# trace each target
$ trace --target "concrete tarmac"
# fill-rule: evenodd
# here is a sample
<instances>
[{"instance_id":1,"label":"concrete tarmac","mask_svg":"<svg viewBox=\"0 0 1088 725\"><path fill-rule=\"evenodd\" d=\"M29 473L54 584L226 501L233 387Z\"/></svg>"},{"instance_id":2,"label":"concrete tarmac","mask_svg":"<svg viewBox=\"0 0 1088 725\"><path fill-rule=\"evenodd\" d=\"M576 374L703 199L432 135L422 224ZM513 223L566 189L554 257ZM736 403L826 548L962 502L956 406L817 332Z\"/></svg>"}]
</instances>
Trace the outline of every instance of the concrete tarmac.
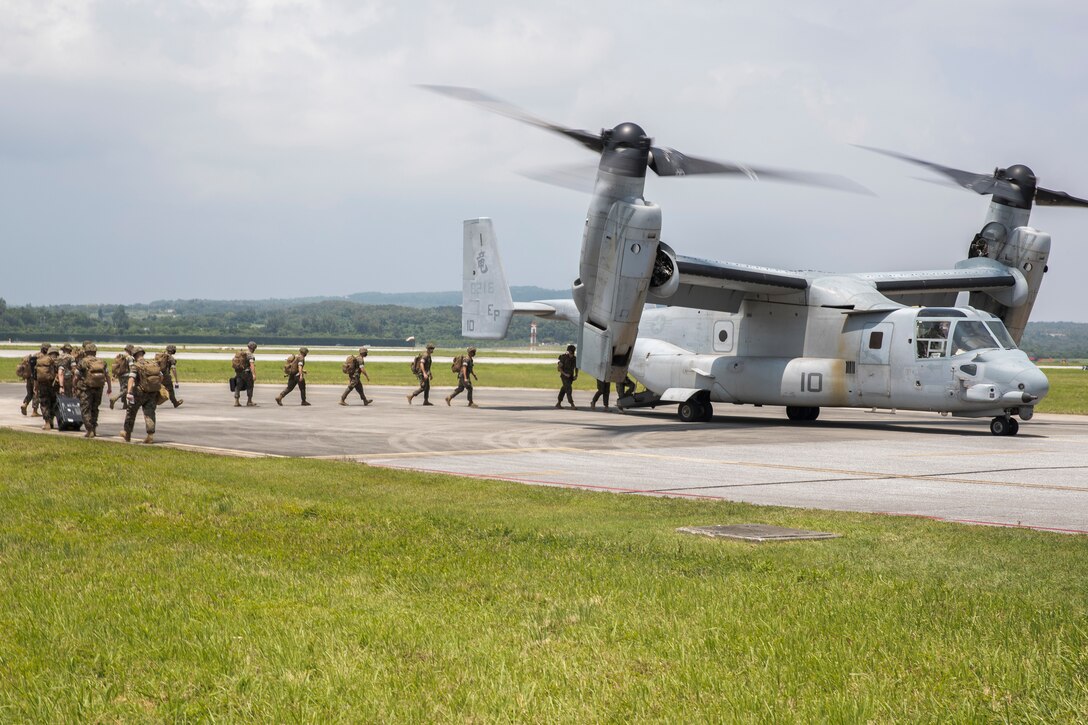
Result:
<instances>
[{"instance_id":1,"label":"concrete tarmac","mask_svg":"<svg viewBox=\"0 0 1088 725\"><path fill-rule=\"evenodd\" d=\"M358 461L373 465L616 492L715 499L800 507L924 516L954 521L1088 534L1088 417L1041 414L1021 425L1018 437L993 437L986 419L960 419L924 413L823 409L819 421L800 424L786 421L783 408L717 405L713 422L685 424L676 418L674 405L622 414L588 409L589 393L576 393L579 410L554 409L555 391L477 388L478 409L468 409L464 393L448 408L443 400L451 388L435 388L432 408L406 402L407 388L368 386L367 395L376 401L366 408L354 393L347 408L337 405L342 386L309 386L310 407L300 407L297 390L280 408L273 400L281 385L257 385L256 408L234 408L231 393L223 384L191 384L178 391L186 402L181 408L159 407L157 445L249 456L298 456ZM42 421L18 414L24 386L0 384L0 426L36 432ZM120 431L123 413L103 407L99 430L104 445ZM138 418L135 436L142 439L143 423Z\"/></svg>"}]
</instances>

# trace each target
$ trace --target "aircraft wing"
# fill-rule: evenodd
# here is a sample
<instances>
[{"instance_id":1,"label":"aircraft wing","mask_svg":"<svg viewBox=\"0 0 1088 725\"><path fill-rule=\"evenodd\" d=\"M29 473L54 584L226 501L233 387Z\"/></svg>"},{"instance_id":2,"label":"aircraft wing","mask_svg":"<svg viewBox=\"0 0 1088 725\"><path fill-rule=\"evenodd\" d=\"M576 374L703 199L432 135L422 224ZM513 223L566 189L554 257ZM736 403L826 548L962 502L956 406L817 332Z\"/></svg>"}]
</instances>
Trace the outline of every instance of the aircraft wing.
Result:
<instances>
[{"instance_id":1,"label":"aircraft wing","mask_svg":"<svg viewBox=\"0 0 1088 725\"><path fill-rule=\"evenodd\" d=\"M809 288L810 278L804 273L736 263L727 263L677 255L676 264L679 277L679 286L673 294L663 297L650 292L646 302L666 305L731 312L736 312L744 298L750 294L778 295L802 292Z\"/></svg>"},{"instance_id":2,"label":"aircraft wing","mask_svg":"<svg viewBox=\"0 0 1088 725\"><path fill-rule=\"evenodd\" d=\"M578 323L580 319L578 311L572 299L558 299L556 300L548 300L528 302L513 302L513 314L533 315L545 319L551 319L568 321Z\"/></svg>"},{"instance_id":3,"label":"aircraft wing","mask_svg":"<svg viewBox=\"0 0 1088 725\"><path fill-rule=\"evenodd\" d=\"M979 257L958 262L954 269L896 272L864 273L853 276L872 282L880 293L896 302L909 305L943 306L954 305L958 293L965 291L986 291L1000 301L1007 300L1013 303L1026 291L1026 281L1020 271L989 259Z\"/></svg>"}]
</instances>

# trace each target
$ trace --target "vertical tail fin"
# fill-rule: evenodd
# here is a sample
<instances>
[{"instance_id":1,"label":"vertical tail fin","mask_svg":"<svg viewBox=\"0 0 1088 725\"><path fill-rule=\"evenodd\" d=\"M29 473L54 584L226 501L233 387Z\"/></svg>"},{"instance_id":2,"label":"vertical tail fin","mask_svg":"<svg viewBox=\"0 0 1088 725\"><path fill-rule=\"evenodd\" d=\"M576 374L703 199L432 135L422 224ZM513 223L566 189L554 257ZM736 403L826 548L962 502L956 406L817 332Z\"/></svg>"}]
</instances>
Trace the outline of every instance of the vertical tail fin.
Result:
<instances>
[{"instance_id":1,"label":"vertical tail fin","mask_svg":"<svg viewBox=\"0 0 1088 725\"><path fill-rule=\"evenodd\" d=\"M462 336L477 339L504 339L514 311L514 306L499 254L496 235L490 218L464 220L463 262Z\"/></svg>"}]
</instances>

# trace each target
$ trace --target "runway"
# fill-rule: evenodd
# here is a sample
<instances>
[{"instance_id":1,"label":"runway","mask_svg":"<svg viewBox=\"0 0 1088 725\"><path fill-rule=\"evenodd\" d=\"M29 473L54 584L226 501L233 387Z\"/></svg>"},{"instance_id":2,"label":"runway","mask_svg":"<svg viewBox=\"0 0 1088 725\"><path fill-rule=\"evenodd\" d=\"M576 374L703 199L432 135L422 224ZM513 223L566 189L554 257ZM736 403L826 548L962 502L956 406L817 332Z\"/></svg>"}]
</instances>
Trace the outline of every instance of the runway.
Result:
<instances>
[{"instance_id":1,"label":"runway","mask_svg":"<svg viewBox=\"0 0 1088 725\"><path fill-rule=\"evenodd\" d=\"M790 424L781 408L716 405L714 422L685 424L676 419L674 406L626 413L554 408L555 392L537 390L477 389L478 409L467 409L463 394L448 408L443 400L449 388L435 389L433 408L407 404L405 388L369 386L366 393L376 401L367 408L355 397L348 408L338 406L339 386L310 386L311 407L301 408L296 392L279 408L273 399L280 386L259 385L255 398L261 407L236 409L226 385L184 385L182 408L160 407L157 444L234 455L312 457L355 461L372 465L640 495L664 495L800 507L924 516L952 521L1025 527L1088 534L1088 417L1038 414L1013 437L993 437L985 420L959 419L926 414L824 409L815 424ZM18 414L24 386L3 383L0 387L0 426L38 431L41 421ZM99 434L112 437L120 430L123 413L103 408ZM575 401L588 407L589 395L582 393ZM136 435L142 437L142 421L137 421Z\"/></svg>"}]
</instances>

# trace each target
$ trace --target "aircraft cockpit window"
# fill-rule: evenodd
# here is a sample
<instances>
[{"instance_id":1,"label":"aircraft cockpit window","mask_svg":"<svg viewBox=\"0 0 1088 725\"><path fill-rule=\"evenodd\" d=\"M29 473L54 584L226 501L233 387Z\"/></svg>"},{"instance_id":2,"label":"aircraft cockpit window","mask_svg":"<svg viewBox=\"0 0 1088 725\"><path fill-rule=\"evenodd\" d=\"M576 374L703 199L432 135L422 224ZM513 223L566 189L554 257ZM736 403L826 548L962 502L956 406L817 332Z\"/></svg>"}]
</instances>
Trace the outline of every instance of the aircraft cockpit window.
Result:
<instances>
[{"instance_id":1,"label":"aircraft cockpit window","mask_svg":"<svg viewBox=\"0 0 1088 725\"><path fill-rule=\"evenodd\" d=\"M986 325L1003 348L1008 349L1016 349L1017 346L1007 329L1001 320L987 320Z\"/></svg>"},{"instance_id":2,"label":"aircraft cockpit window","mask_svg":"<svg viewBox=\"0 0 1088 725\"><path fill-rule=\"evenodd\" d=\"M918 358L930 358L943 357L947 355L947 346L950 324L949 320L918 319L915 338Z\"/></svg>"},{"instance_id":3,"label":"aircraft cockpit window","mask_svg":"<svg viewBox=\"0 0 1088 725\"><path fill-rule=\"evenodd\" d=\"M998 346L984 323L977 321L961 320L956 323L953 333L951 355L956 355L982 349L992 349Z\"/></svg>"}]
</instances>

